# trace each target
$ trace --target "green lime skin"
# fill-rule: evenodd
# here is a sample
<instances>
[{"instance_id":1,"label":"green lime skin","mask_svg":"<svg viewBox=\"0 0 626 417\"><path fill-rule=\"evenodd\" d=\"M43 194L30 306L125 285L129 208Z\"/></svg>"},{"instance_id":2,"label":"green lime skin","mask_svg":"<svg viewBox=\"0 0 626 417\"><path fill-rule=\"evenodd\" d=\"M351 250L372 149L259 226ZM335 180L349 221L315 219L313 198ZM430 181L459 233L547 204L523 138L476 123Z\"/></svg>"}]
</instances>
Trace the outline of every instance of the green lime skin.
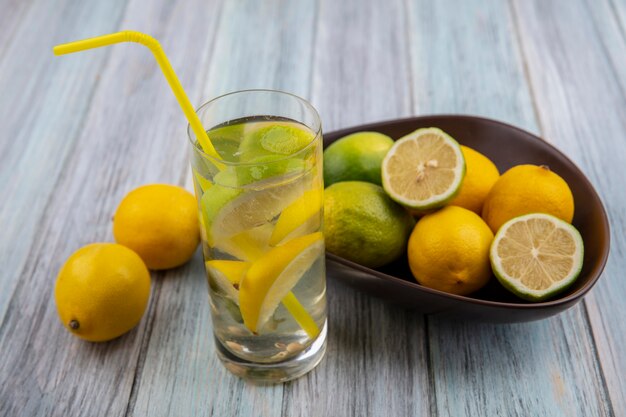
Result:
<instances>
[{"instance_id":1,"label":"green lime skin","mask_svg":"<svg viewBox=\"0 0 626 417\"><path fill-rule=\"evenodd\" d=\"M393 261L405 253L408 238L415 224L411 215L401 206L391 200L380 186L362 181L347 181L334 184L327 188L324 193L324 231L326 248L329 252L368 267L377 268Z\"/></svg>"},{"instance_id":2,"label":"green lime skin","mask_svg":"<svg viewBox=\"0 0 626 417\"><path fill-rule=\"evenodd\" d=\"M391 138L381 133L364 131L352 134L337 140L324 151L324 181L326 186L343 181L366 181L374 184L381 185L381 163L394 142Z\"/></svg>"}]
</instances>

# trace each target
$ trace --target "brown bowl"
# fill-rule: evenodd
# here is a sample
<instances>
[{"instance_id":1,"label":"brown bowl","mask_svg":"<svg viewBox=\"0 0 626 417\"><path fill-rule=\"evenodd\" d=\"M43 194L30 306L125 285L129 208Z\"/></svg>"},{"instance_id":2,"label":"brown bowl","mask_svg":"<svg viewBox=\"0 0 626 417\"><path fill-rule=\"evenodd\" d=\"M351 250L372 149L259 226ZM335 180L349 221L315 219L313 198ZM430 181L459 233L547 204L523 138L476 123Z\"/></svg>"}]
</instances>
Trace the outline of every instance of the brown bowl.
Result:
<instances>
[{"instance_id":1,"label":"brown bowl","mask_svg":"<svg viewBox=\"0 0 626 417\"><path fill-rule=\"evenodd\" d=\"M349 285L400 305L423 313L469 320L492 322L521 322L542 319L559 313L579 302L598 280L608 258L610 236L608 219L603 204L588 179L567 157L554 147L533 134L497 121L471 116L437 115L394 120L358 126L324 134L324 147L346 135L360 131L377 131L397 139L419 128L436 127L443 129L461 143L479 151L491 159L502 173L514 165L525 164L547 165L567 181L573 193L575 202L575 215L573 224L582 235L585 249L583 268L576 282L566 291L545 302L532 303L519 299L501 286L494 276L482 290L468 296L458 296L423 287L416 282L409 269L406 257L378 269L371 269L332 254L327 253L328 275Z\"/></svg>"}]
</instances>

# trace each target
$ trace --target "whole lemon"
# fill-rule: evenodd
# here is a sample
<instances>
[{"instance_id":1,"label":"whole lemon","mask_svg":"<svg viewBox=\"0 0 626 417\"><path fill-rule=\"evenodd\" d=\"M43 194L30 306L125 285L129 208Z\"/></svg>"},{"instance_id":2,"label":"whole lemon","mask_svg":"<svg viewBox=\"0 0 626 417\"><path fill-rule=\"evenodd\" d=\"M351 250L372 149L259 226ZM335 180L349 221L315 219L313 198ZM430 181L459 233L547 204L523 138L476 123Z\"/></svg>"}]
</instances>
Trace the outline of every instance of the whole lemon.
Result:
<instances>
[{"instance_id":1,"label":"whole lemon","mask_svg":"<svg viewBox=\"0 0 626 417\"><path fill-rule=\"evenodd\" d=\"M394 143L390 137L377 132L364 131L352 134L339 139L326 148L324 152L324 181L326 186L343 181L367 181L381 186L381 165L385 156Z\"/></svg>"},{"instance_id":2,"label":"whole lemon","mask_svg":"<svg viewBox=\"0 0 626 417\"><path fill-rule=\"evenodd\" d=\"M193 255L200 241L200 235L198 215L198 208L195 197L183 188L176 186L164 184L152 184L139 187L127 194L121 202L116 211L113 222L113 232L116 242L134 250L143 260L149 269L157 270L172 268L186 263Z\"/></svg>"},{"instance_id":3,"label":"whole lemon","mask_svg":"<svg viewBox=\"0 0 626 417\"><path fill-rule=\"evenodd\" d=\"M404 253L406 246L406 242L414 223L409 213L389 198L380 186L365 182L357 181L347 181L334 184L327 188L324 193L324 230L326 249L332 253L368 267L378 267L393 261Z\"/></svg>"},{"instance_id":4,"label":"whole lemon","mask_svg":"<svg viewBox=\"0 0 626 417\"><path fill-rule=\"evenodd\" d=\"M62 323L71 333L83 339L95 342L111 340L129 331L140 321L148 303L150 294L150 277L149 272L142 260L135 252L121 245L112 243L95 243L83 247L72 254L62 267L58 275L55 287L55 299L58 313Z\"/></svg>"},{"instance_id":5,"label":"whole lemon","mask_svg":"<svg viewBox=\"0 0 626 417\"><path fill-rule=\"evenodd\" d=\"M466 164L466 174L461 185L459 193L449 204L465 208L474 212L479 215L481 214L484 201L493 186L500 176L497 168L492 161L482 154L475 150L465 146L460 145Z\"/></svg>"},{"instance_id":6,"label":"whole lemon","mask_svg":"<svg viewBox=\"0 0 626 417\"><path fill-rule=\"evenodd\" d=\"M574 212L574 201L572 193L567 183L558 175L545 166L527 165L518 165L505 172L493 186L486 199L483 207L482 216L494 233L506 222L511 219L522 215L537 212L550 214L571 224Z\"/></svg>"},{"instance_id":7,"label":"whole lemon","mask_svg":"<svg viewBox=\"0 0 626 417\"><path fill-rule=\"evenodd\" d=\"M440 210L422 217L417 223L409 239L408 248L408 258L411 271L418 283L427 287L454 294L465 295L473 292L484 286L491 277L491 270L489 258L489 249L494 236L487 224L475 212L456 206L448 206Z\"/></svg>"}]
</instances>

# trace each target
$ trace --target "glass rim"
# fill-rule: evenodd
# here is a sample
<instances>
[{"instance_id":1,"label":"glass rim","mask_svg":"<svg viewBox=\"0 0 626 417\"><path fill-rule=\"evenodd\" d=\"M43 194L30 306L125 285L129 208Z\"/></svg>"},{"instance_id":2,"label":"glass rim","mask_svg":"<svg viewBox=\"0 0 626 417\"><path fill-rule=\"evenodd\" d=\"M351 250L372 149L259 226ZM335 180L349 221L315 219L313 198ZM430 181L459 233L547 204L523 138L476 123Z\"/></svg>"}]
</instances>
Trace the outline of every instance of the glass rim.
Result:
<instances>
[{"instance_id":1,"label":"glass rim","mask_svg":"<svg viewBox=\"0 0 626 417\"><path fill-rule=\"evenodd\" d=\"M266 89L247 89L229 92L213 98L199 106L195 111L198 116L203 109L219 100L227 97L244 93L275 93L293 98L304 105L313 114L318 126L314 134L313 139L300 150L292 154L276 159L270 161L254 162L240 162L228 161L216 158L206 153L201 147L197 141L194 141L195 135L189 123L187 126L187 136L193 150L209 161L214 164L221 164L229 166L246 166L267 165L291 159L305 152L311 148L321 136L322 126L320 115L310 102L303 98L291 93L280 90ZM305 124L298 121L298 123Z\"/></svg>"}]
</instances>

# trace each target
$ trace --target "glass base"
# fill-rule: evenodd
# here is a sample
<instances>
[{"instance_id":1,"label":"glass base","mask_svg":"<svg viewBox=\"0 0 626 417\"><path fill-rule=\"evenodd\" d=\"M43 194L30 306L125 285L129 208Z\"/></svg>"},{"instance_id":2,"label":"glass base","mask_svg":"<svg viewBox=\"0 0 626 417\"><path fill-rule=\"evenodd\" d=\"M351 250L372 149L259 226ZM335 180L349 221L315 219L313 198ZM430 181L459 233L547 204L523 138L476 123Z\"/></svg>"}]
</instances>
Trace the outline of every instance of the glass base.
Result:
<instances>
[{"instance_id":1,"label":"glass base","mask_svg":"<svg viewBox=\"0 0 626 417\"><path fill-rule=\"evenodd\" d=\"M257 363L244 360L235 356L225 348L217 338L215 340L217 355L228 370L237 376L241 377L254 382L265 384L280 383L292 380L304 375L316 367L322 359L326 351L327 325L325 322L317 339L305 350L299 355L280 362L272 363Z\"/></svg>"}]
</instances>

